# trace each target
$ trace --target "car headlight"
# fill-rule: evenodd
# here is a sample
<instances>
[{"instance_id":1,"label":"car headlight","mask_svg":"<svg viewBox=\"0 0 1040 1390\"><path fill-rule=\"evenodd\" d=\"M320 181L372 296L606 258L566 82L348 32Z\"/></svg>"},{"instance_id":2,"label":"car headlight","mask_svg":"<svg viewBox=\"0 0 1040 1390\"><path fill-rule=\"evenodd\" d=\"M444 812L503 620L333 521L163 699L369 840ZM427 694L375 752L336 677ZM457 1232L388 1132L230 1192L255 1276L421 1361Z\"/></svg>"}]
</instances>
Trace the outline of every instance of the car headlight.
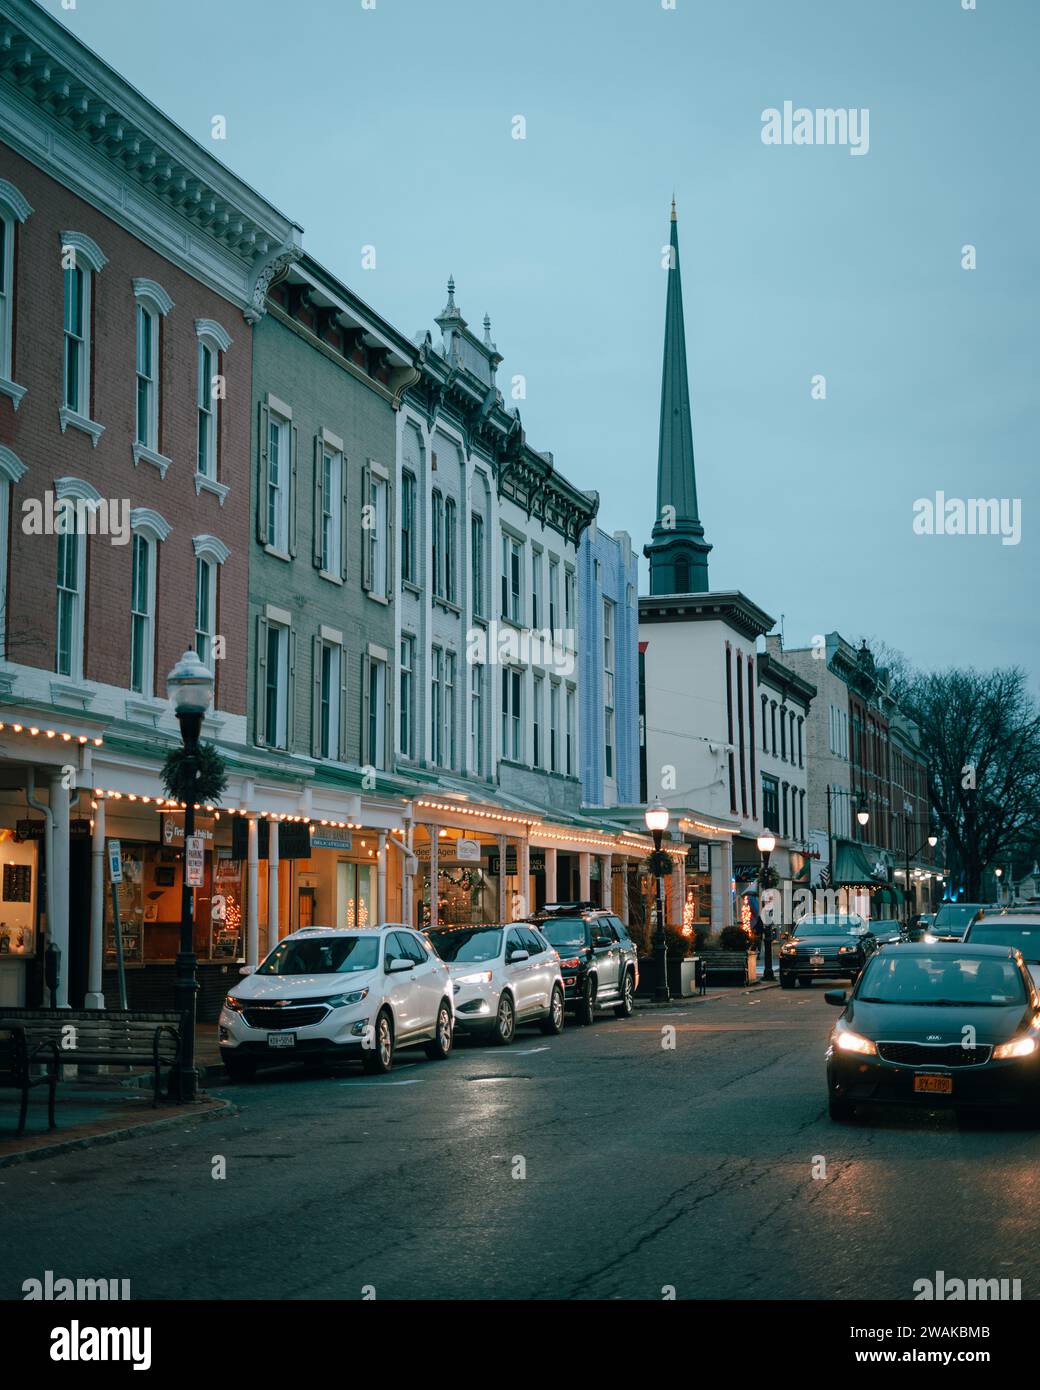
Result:
<instances>
[{"instance_id":1,"label":"car headlight","mask_svg":"<svg viewBox=\"0 0 1040 1390\"><path fill-rule=\"evenodd\" d=\"M933 933L925 933L921 939L924 942L930 944L934 944L938 939Z\"/></svg>"},{"instance_id":2,"label":"car headlight","mask_svg":"<svg viewBox=\"0 0 1040 1390\"><path fill-rule=\"evenodd\" d=\"M836 1032L835 1043L840 1050L863 1055L876 1055L877 1049L874 1042L848 1029L844 1029Z\"/></svg>"},{"instance_id":3,"label":"car headlight","mask_svg":"<svg viewBox=\"0 0 1040 1390\"><path fill-rule=\"evenodd\" d=\"M456 977L456 983L460 985L473 985L490 984L493 977L493 972L489 970L485 971L475 972Z\"/></svg>"},{"instance_id":4,"label":"car headlight","mask_svg":"<svg viewBox=\"0 0 1040 1390\"><path fill-rule=\"evenodd\" d=\"M855 953L859 950L858 946L843 945L839 947L839 954L844 954Z\"/></svg>"},{"instance_id":5,"label":"car headlight","mask_svg":"<svg viewBox=\"0 0 1040 1390\"><path fill-rule=\"evenodd\" d=\"M360 1003L368 996L369 988L364 988L359 990L332 996L323 1001L333 1008L337 1008Z\"/></svg>"},{"instance_id":6,"label":"car headlight","mask_svg":"<svg viewBox=\"0 0 1040 1390\"><path fill-rule=\"evenodd\" d=\"M781 955L796 955L797 951L797 947L793 944L785 944L781 949Z\"/></svg>"},{"instance_id":7,"label":"car headlight","mask_svg":"<svg viewBox=\"0 0 1040 1390\"><path fill-rule=\"evenodd\" d=\"M243 1010L245 1001L240 1000L231 994L227 994L225 1001L225 1007L231 1011L240 1012Z\"/></svg>"},{"instance_id":8,"label":"car headlight","mask_svg":"<svg viewBox=\"0 0 1040 1390\"><path fill-rule=\"evenodd\" d=\"M1015 1057L1023 1057L1031 1055L1037 1051L1038 1045L1036 1038L1031 1036L1024 1036L1013 1039L1008 1042L995 1047L993 1055L995 1059L1003 1059Z\"/></svg>"}]
</instances>

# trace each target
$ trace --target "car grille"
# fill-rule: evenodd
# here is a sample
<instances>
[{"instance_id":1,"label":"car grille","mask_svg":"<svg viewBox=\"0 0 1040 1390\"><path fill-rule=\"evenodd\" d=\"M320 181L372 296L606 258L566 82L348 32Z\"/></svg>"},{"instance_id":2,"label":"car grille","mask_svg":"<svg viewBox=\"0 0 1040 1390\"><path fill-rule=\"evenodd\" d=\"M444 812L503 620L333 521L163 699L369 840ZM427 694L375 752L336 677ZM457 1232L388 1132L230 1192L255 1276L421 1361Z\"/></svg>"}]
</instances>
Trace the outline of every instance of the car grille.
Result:
<instances>
[{"instance_id":1,"label":"car grille","mask_svg":"<svg viewBox=\"0 0 1040 1390\"><path fill-rule=\"evenodd\" d=\"M257 1007L244 1010L243 1015L248 1025L254 1028L272 1030L289 1029L308 1026L321 1022L327 1016L328 1010L324 1004L307 1006L271 1008Z\"/></svg>"},{"instance_id":2,"label":"car grille","mask_svg":"<svg viewBox=\"0 0 1040 1390\"><path fill-rule=\"evenodd\" d=\"M877 1047L879 1056L885 1061L912 1066L924 1066L935 1065L949 1067L980 1065L989 1061L992 1049L990 1045L966 1048L959 1044L926 1044L903 1042L878 1042Z\"/></svg>"}]
</instances>

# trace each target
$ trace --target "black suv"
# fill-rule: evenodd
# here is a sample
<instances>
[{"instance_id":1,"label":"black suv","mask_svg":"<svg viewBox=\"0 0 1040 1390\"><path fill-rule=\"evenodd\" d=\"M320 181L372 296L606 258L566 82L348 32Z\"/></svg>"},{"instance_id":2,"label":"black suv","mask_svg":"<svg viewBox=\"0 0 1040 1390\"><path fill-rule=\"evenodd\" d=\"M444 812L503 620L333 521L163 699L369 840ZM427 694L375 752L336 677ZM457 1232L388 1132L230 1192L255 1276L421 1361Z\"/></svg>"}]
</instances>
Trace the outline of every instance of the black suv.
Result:
<instances>
[{"instance_id":1,"label":"black suv","mask_svg":"<svg viewBox=\"0 0 1040 1390\"><path fill-rule=\"evenodd\" d=\"M617 916L590 903L549 903L529 919L548 940L560 957L566 1006L579 1024L592 1024L597 1008L612 1007L618 1018L631 1018L639 976L636 947L623 924Z\"/></svg>"}]
</instances>

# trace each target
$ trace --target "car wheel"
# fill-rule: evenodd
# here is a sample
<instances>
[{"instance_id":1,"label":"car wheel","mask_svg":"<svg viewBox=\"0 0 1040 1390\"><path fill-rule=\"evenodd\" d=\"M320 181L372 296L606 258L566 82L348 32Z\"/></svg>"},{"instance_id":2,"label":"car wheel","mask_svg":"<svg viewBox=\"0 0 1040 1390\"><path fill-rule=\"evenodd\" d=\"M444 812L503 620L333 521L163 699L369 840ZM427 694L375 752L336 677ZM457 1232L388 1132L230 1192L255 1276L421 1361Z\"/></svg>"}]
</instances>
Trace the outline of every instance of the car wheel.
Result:
<instances>
[{"instance_id":1,"label":"car wheel","mask_svg":"<svg viewBox=\"0 0 1040 1390\"><path fill-rule=\"evenodd\" d=\"M595 1022L595 990L592 980L587 978L584 985L583 993L577 1002L575 1015L576 1021L579 1025L588 1026Z\"/></svg>"},{"instance_id":2,"label":"car wheel","mask_svg":"<svg viewBox=\"0 0 1040 1390\"><path fill-rule=\"evenodd\" d=\"M222 1061L230 1079L238 1083L244 1083L252 1081L256 1074L256 1062L252 1059L225 1057Z\"/></svg>"},{"instance_id":3,"label":"car wheel","mask_svg":"<svg viewBox=\"0 0 1040 1390\"><path fill-rule=\"evenodd\" d=\"M386 1074L392 1069L394 1050L394 1035L392 1019L387 1011L383 1009L377 1017L374 1030L373 1046L363 1052L362 1060L364 1069L367 1073L377 1075Z\"/></svg>"},{"instance_id":4,"label":"car wheel","mask_svg":"<svg viewBox=\"0 0 1040 1390\"><path fill-rule=\"evenodd\" d=\"M515 1007L511 996L504 991L500 998L492 1039L498 1045L506 1046L512 1043L515 1033Z\"/></svg>"},{"instance_id":5,"label":"car wheel","mask_svg":"<svg viewBox=\"0 0 1040 1390\"><path fill-rule=\"evenodd\" d=\"M851 1120L854 1114L854 1105L845 1098L837 1097L832 1093L828 1094L828 1109L830 1118L835 1121L844 1122Z\"/></svg>"},{"instance_id":6,"label":"car wheel","mask_svg":"<svg viewBox=\"0 0 1040 1390\"><path fill-rule=\"evenodd\" d=\"M780 984L782 989L794 989L795 982L791 977L780 974Z\"/></svg>"},{"instance_id":7,"label":"car wheel","mask_svg":"<svg viewBox=\"0 0 1040 1390\"><path fill-rule=\"evenodd\" d=\"M634 987L632 973L626 970L621 991L621 1002L614 1010L615 1016L623 1019L632 1017L634 1010Z\"/></svg>"},{"instance_id":8,"label":"car wheel","mask_svg":"<svg viewBox=\"0 0 1040 1390\"><path fill-rule=\"evenodd\" d=\"M562 992L557 985L552 991L549 1010L545 1019L540 1024L541 1032L546 1035L558 1035L563 1031L564 1023L564 1001Z\"/></svg>"},{"instance_id":9,"label":"car wheel","mask_svg":"<svg viewBox=\"0 0 1040 1390\"><path fill-rule=\"evenodd\" d=\"M425 1052L427 1057L432 1060L445 1060L451 1052L453 1038L452 1017L450 1008L446 1001L442 1000L437 1017L435 1037L425 1045Z\"/></svg>"}]
</instances>

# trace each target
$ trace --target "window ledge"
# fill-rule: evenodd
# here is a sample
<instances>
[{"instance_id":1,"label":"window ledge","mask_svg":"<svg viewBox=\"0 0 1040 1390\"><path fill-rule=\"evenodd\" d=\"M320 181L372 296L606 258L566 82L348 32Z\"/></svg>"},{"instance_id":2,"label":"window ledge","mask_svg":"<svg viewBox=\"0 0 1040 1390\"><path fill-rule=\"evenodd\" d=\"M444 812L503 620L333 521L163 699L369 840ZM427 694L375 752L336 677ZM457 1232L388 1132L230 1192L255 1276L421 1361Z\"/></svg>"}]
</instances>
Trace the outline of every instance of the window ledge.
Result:
<instances>
[{"instance_id":1,"label":"window ledge","mask_svg":"<svg viewBox=\"0 0 1040 1390\"><path fill-rule=\"evenodd\" d=\"M319 573L320 578L331 583L342 586L344 582L343 578L338 574L320 568Z\"/></svg>"},{"instance_id":2,"label":"window ledge","mask_svg":"<svg viewBox=\"0 0 1040 1390\"><path fill-rule=\"evenodd\" d=\"M194 477L195 489L197 497L203 489L217 496L222 507L225 499L230 489L229 485L221 483L215 479L196 470Z\"/></svg>"},{"instance_id":3,"label":"window ledge","mask_svg":"<svg viewBox=\"0 0 1040 1390\"><path fill-rule=\"evenodd\" d=\"M287 552L283 551L268 542L264 547L265 552L273 557L288 563L293 559Z\"/></svg>"},{"instance_id":4,"label":"window ledge","mask_svg":"<svg viewBox=\"0 0 1040 1390\"><path fill-rule=\"evenodd\" d=\"M402 579L401 584L402 590L411 593L417 597L422 597L422 591L419 585L412 581L407 579Z\"/></svg>"},{"instance_id":5,"label":"window ledge","mask_svg":"<svg viewBox=\"0 0 1040 1390\"><path fill-rule=\"evenodd\" d=\"M172 460L139 442L135 442L133 446L133 454L135 466L139 465L143 461L157 468L161 478L164 478Z\"/></svg>"},{"instance_id":6,"label":"window ledge","mask_svg":"<svg viewBox=\"0 0 1040 1390\"><path fill-rule=\"evenodd\" d=\"M59 411L59 419L62 434L66 433L68 427L70 426L85 433L91 438L93 447L96 447L99 439L104 432L105 427L95 422L67 407L63 406Z\"/></svg>"},{"instance_id":7,"label":"window ledge","mask_svg":"<svg viewBox=\"0 0 1040 1390\"><path fill-rule=\"evenodd\" d=\"M461 616L462 608L451 600L439 595L433 595L433 601L434 605L441 608L445 611L456 616Z\"/></svg>"},{"instance_id":8,"label":"window ledge","mask_svg":"<svg viewBox=\"0 0 1040 1390\"><path fill-rule=\"evenodd\" d=\"M369 590L365 590L367 598L380 604L385 606L389 606L391 600L385 595L375 593Z\"/></svg>"},{"instance_id":9,"label":"window ledge","mask_svg":"<svg viewBox=\"0 0 1040 1390\"><path fill-rule=\"evenodd\" d=\"M16 412L22 400L27 393L27 389L0 375L0 394L7 396L11 399Z\"/></svg>"},{"instance_id":10,"label":"window ledge","mask_svg":"<svg viewBox=\"0 0 1040 1390\"><path fill-rule=\"evenodd\" d=\"M57 705L63 705L70 708L89 709L95 697L95 691L84 684L67 678L50 680L51 701Z\"/></svg>"},{"instance_id":11,"label":"window ledge","mask_svg":"<svg viewBox=\"0 0 1040 1390\"><path fill-rule=\"evenodd\" d=\"M152 728L158 728L162 716L169 707L167 702L141 695L135 695L125 699L125 712L128 720L147 725Z\"/></svg>"}]
</instances>

